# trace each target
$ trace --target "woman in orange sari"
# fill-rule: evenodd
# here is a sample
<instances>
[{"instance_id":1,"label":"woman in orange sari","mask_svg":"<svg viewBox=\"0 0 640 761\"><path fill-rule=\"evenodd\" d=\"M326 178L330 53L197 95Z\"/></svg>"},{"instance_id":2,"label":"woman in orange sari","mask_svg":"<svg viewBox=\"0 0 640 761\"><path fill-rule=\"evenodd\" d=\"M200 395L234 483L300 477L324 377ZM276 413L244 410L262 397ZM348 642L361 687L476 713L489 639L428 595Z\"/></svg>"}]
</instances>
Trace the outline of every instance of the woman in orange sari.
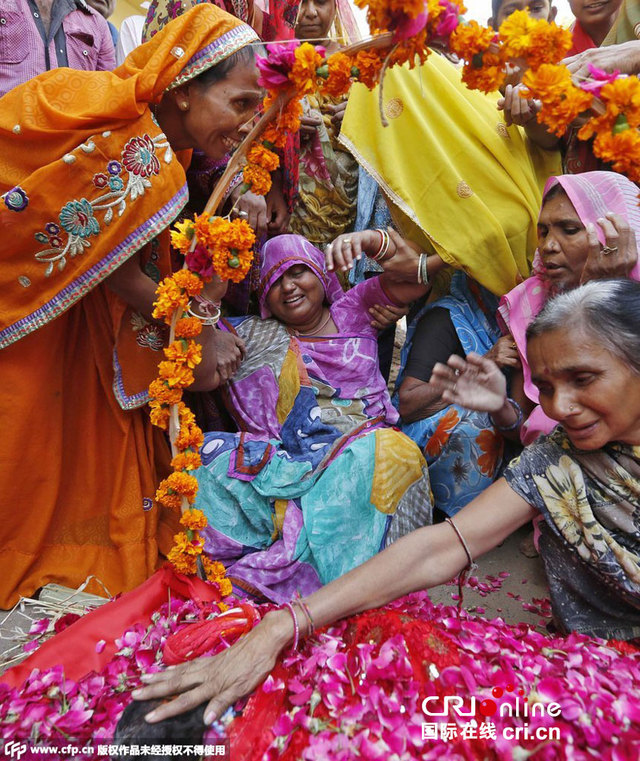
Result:
<instances>
[{"instance_id":1,"label":"woman in orange sari","mask_svg":"<svg viewBox=\"0 0 640 761\"><path fill-rule=\"evenodd\" d=\"M50 71L7 94L0 104L0 226L3 231L2 270L3 307L0 311L0 411L3 427L0 448L0 492L3 515L0 524L0 609L51 581L75 587L92 574L113 594L136 586L155 570L159 550L168 548L175 518L154 503L155 486L170 460L165 440L151 427L146 409L148 383L155 377L164 339L161 327L149 318L156 282L170 271L167 229L187 200L185 171L174 151L197 148L219 158L241 139L261 99L250 43L258 38L251 28L211 5L200 5L172 23L149 42L135 50L115 72Z\"/></svg>"}]
</instances>

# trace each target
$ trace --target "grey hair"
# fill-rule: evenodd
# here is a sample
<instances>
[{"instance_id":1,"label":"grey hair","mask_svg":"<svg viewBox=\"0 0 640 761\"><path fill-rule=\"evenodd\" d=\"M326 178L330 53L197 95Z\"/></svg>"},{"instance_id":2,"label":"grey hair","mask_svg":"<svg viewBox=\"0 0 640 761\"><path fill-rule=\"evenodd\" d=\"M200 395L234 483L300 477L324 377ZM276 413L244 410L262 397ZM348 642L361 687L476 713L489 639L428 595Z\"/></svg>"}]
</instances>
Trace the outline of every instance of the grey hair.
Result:
<instances>
[{"instance_id":1,"label":"grey hair","mask_svg":"<svg viewBox=\"0 0 640 761\"><path fill-rule=\"evenodd\" d=\"M579 287L553 297L529 326L526 333L527 341L544 333L563 328L579 327L596 339L601 346L629 365L634 372L640 374L640 283L626 279L591 281Z\"/></svg>"}]
</instances>

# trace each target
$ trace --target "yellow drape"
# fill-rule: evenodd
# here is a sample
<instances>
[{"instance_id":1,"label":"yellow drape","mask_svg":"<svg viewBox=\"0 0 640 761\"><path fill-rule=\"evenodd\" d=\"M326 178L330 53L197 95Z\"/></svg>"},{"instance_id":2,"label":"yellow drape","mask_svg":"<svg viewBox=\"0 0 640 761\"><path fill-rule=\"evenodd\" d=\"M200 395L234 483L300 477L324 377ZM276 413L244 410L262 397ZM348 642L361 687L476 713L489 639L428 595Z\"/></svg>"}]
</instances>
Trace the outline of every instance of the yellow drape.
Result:
<instances>
[{"instance_id":1,"label":"yellow drape","mask_svg":"<svg viewBox=\"0 0 640 761\"><path fill-rule=\"evenodd\" d=\"M402 233L427 249L432 248L448 263L463 270L496 294L502 295L528 274L536 243L536 226L542 188L548 176L561 172L559 153L532 148L519 127L507 128L495 106L499 93L487 96L466 88L457 69L442 57L433 53L424 66L410 70L406 67L393 68L384 76L384 110L389 126L381 126L377 88L370 93L362 84L352 88L340 140L376 180L391 203L391 211Z\"/></svg>"}]
</instances>

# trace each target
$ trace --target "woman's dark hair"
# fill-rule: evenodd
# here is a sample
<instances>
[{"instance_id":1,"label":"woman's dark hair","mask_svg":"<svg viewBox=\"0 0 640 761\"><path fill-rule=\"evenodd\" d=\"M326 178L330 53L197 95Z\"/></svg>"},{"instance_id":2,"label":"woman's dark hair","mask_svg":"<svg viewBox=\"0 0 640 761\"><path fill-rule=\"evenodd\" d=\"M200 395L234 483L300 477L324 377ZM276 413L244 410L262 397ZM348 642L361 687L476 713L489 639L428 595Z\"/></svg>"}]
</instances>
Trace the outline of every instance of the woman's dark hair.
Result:
<instances>
[{"instance_id":1,"label":"woman's dark hair","mask_svg":"<svg viewBox=\"0 0 640 761\"><path fill-rule=\"evenodd\" d=\"M547 200L553 199L552 198L561 194L567 194L564 188L560 182L556 182L543 197L542 202L543 206Z\"/></svg>"},{"instance_id":2,"label":"woman's dark hair","mask_svg":"<svg viewBox=\"0 0 640 761\"><path fill-rule=\"evenodd\" d=\"M580 328L597 340L600 345L626 363L635 372L640 374L640 283L627 279L591 281L575 289L558 295L551 299L527 329L527 340L537 337L547 332L564 328Z\"/></svg>"},{"instance_id":3,"label":"woman's dark hair","mask_svg":"<svg viewBox=\"0 0 640 761\"><path fill-rule=\"evenodd\" d=\"M226 78L227 76L236 65L243 65L254 64L256 54L265 55L264 45L251 43L244 46L217 64L204 71L194 79L201 87L205 88Z\"/></svg>"}]
</instances>

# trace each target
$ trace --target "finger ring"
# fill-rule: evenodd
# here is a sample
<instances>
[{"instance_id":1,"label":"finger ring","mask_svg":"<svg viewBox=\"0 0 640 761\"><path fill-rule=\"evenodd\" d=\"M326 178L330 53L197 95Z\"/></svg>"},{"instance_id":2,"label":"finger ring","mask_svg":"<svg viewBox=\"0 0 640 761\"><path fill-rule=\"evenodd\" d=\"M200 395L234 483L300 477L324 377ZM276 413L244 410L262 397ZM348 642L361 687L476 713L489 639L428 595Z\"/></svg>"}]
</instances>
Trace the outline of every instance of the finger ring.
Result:
<instances>
[{"instance_id":1,"label":"finger ring","mask_svg":"<svg viewBox=\"0 0 640 761\"><path fill-rule=\"evenodd\" d=\"M349 238L344 238L342 241L343 244L351 244L351 239Z\"/></svg>"},{"instance_id":2,"label":"finger ring","mask_svg":"<svg viewBox=\"0 0 640 761\"><path fill-rule=\"evenodd\" d=\"M248 218L249 215L247 211L241 210L240 210L236 212L237 216L241 217L245 217Z\"/></svg>"},{"instance_id":3,"label":"finger ring","mask_svg":"<svg viewBox=\"0 0 640 761\"><path fill-rule=\"evenodd\" d=\"M456 392L457 386L457 382L453 384L452 393L455 394Z\"/></svg>"},{"instance_id":4,"label":"finger ring","mask_svg":"<svg viewBox=\"0 0 640 761\"><path fill-rule=\"evenodd\" d=\"M600 253L606 256L617 252L618 251L618 247L613 247L605 246L601 249Z\"/></svg>"},{"instance_id":5,"label":"finger ring","mask_svg":"<svg viewBox=\"0 0 640 761\"><path fill-rule=\"evenodd\" d=\"M460 371L459 369L455 369L454 372L455 376L459 376L460 375Z\"/></svg>"}]
</instances>

